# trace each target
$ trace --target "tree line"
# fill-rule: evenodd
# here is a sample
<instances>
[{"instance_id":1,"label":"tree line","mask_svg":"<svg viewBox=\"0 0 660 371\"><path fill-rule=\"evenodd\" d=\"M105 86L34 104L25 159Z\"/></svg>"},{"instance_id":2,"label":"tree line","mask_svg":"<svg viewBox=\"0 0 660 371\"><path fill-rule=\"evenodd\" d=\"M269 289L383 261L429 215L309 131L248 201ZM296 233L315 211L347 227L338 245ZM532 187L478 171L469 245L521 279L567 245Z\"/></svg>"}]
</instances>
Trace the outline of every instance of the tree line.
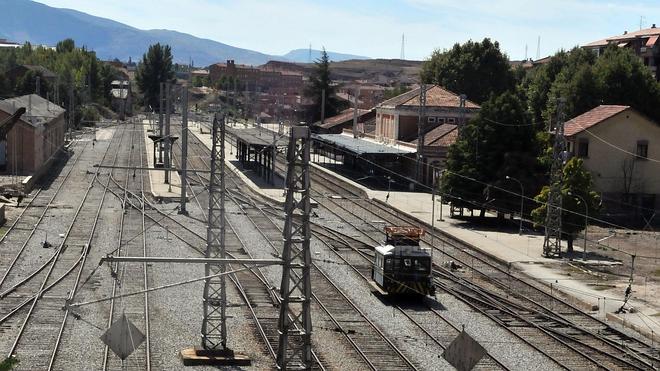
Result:
<instances>
[{"instance_id":1,"label":"tree line","mask_svg":"<svg viewBox=\"0 0 660 371\"><path fill-rule=\"evenodd\" d=\"M112 81L118 79L119 71L109 64L99 61L94 51L88 51L85 47L77 48L73 39L67 39L57 43L55 49L39 46L33 46L28 42L17 48L0 48L0 97L4 98L35 93L37 76L40 80L40 95L53 101L59 95L59 101L55 103L65 108L69 107L71 92L75 103L75 123L97 118L96 111L90 108L90 104L96 104L110 108L111 98L110 93ZM44 67L57 75L55 82L45 79L42 72L29 70L20 77L9 76L7 72L20 65L32 65Z\"/></svg>"}]
</instances>

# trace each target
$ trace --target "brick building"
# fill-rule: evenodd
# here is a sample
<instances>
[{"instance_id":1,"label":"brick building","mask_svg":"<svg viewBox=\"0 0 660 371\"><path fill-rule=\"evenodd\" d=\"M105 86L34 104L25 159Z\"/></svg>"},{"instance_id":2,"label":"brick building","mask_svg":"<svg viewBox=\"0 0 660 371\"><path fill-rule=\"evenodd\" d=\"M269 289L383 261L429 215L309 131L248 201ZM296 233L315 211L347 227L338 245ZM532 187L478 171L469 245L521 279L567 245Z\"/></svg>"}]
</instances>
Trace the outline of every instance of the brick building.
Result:
<instances>
[{"instance_id":1,"label":"brick building","mask_svg":"<svg viewBox=\"0 0 660 371\"><path fill-rule=\"evenodd\" d=\"M380 103L376 108L376 127L375 134L377 139L384 141L400 140L409 142L415 140L418 135L418 127L421 89L419 87L410 91ZM443 124L458 124L464 112L466 121L478 114L480 107L467 99L465 109L460 108L460 97L453 93L437 85L427 86L426 94L425 131L427 132Z\"/></svg>"},{"instance_id":2,"label":"brick building","mask_svg":"<svg viewBox=\"0 0 660 371\"><path fill-rule=\"evenodd\" d=\"M370 110L380 103L384 101L384 95L386 88L380 85L361 82L353 82L340 85L337 89L337 95L341 98L353 103L357 89L359 89L358 102L358 108Z\"/></svg>"},{"instance_id":3,"label":"brick building","mask_svg":"<svg viewBox=\"0 0 660 371\"><path fill-rule=\"evenodd\" d=\"M597 54L601 54L608 45L614 45L627 48L633 51L651 71L659 82L660 80L660 73L658 73L658 67L660 64L660 29L654 23L651 28L632 32L625 32L621 35L609 37L608 38L592 42L583 46L583 48L595 51Z\"/></svg>"},{"instance_id":4,"label":"brick building","mask_svg":"<svg viewBox=\"0 0 660 371\"><path fill-rule=\"evenodd\" d=\"M10 116L21 107L25 107L27 111L8 133L6 140L0 142L0 171L8 174L27 175L33 175L36 179L43 173L51 161L64 144L64 137L66 128L64 115L66 110L35 94L31 94L0 101L0 121Z\"/></svg>"},{"instance_id":5,"label":"brick building","mask_svg":"<svg viewBox=\"0 0 660 371\"><path fill-rule=\"evenodd\" d=\"M247 89L250 91L260 90L261 92L279 95L302 95L304 88L303 75L299 73L288 71L276 71L271 68L236 65L233 60L228 60L227 63L217 63L209 67L209 78L212 84L219 82L224 77L238 80L237 90L245 90L247 83Z\"/></svg>"}]
</instances>

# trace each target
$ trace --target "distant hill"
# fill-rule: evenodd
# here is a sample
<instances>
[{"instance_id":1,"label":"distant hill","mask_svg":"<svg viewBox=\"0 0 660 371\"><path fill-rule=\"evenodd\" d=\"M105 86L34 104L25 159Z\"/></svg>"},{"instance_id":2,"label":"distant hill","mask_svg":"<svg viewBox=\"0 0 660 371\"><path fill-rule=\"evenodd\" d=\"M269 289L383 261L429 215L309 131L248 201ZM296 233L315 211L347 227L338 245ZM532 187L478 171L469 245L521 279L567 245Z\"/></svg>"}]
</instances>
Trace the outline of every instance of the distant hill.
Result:
<instances>
[{"instance_id":1,"label":"distant hill","mask_svg":"<svg viewBox=\"0 0 660 371\"><path fill-rule=\"evenodd\" d=\"M203 66L233 58L239 64L258 65L263 64L270 60L288 60L287 57L271 55L232 46L208 39L203 39L187 34L169 30L142 30L111 20L68 9L53 8L30 0L0 0L0 8L4 12L0 24L0 37L21 43L27 41L36 44L54 45L65 38L73 38L78 46L85 45L88 49L96 51L99 58L104 59L139 60L151 44L158 42L171 45L176 62L187 63L191 57L197 66ZM305 51L303 62L307 62L309 51ZM341 60L342 54L333 53L337 60ZM296 51L292 51L293 55L297 55Z\"/></svg>"},{"instance_id":2,"label":"distant hill","mask_svg":"<svg viewBox=\"0 0 660 371\"><path fill-rule=\"evenodd\" d=\"M303 63L312 62L320 58L321 54L321 50L311 50L311 60L310 57L310 49L295 49L282 56L285 59L292 62ZM370 59L369 57L333 52L328 51L328 56L331 61L360 60Z\"/></svg>"}]
</instances>

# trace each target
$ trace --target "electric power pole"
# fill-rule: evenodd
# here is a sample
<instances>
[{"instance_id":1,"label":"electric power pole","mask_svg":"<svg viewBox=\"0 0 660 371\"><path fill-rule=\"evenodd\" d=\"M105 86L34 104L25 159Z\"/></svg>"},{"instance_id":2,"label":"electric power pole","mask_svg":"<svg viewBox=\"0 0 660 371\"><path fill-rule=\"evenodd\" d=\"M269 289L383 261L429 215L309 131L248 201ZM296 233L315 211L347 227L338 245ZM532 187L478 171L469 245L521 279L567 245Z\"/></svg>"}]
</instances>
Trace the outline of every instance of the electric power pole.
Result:
<instances>
[{"instance_id":1,"label":"electric power pole","mask_svg":"<svg viewBox=\"0 0 660 371\"><path fill-rule=\"evenodd\" d=\"M187 156L188 134L188 87L183 87L182 92L182 121L181 136L182 145L181 143L182 150L181 159L182 157L181 166L181 176L180 174L181 182L180 207L178 213L184 215L188 215L186 208L186 199L187 177Z\"/></svg>"},{"instance_id":2,"label":"electric power pole","mask_svg":"<svg viewBox=\"0 0 660 371\"><path fill-rule=\"evenodd\" d=\"M321 118L320 122L322 126L324 124L325 116L325 110L326 94L326 90L324 89L322 89L321 96Z\"/></svg>"},{"instance_id":3,"label":"electric power pole","mask_svg":"<svg viewBox=\"0 0 660 371\"><path fill-rule=\"evenodd\" d=\"M309 166L311 139L309 126L295 126L290 128L290 140L287 154L288 166L286 184L287 190L285 207L286 215L283 233L284 245L282 253L283 269L280 291L281 299L278 327L279 331L279 346L277 356L277 367L283 370L295 368L304 369L311 369L312 365L311 339L312 325L310 308L312 292L310 272L311 266L310 239L311 233L309 224L310 212L310 179ZM294 219L300 219L299 224L294 224Z\"/></svg>"},{"instance_id":4,"label":"electric power pole","mask_svg":"<svg viewBox=\"0 0 660 371\"><path fill-rule=\"evenodd\" d=\"M543 247L543 255L550 258L561 257L562 223L561 217L562 209L562 197L561 193L563 177L563 169L566 153L566 143L564 135L564 109L565 99L559 98L557 106L557 118L553 149L553 159L550 176L550 190L547 202L547 210L545 226L545 235Z\"/></svg>"},{"instance_id":5,"label":"electric power pole","mask_svg":"<svg viewBox=\"0 0 660 371\"><path fill-rule=\"evenodd\" d=\"M165 180L166 185L170 183L170 150L171 146L170 131L171 116L172 102L172 85L167 82L165 92L166 98L165 129L164 127L165 134L164 141L165 145L164 156Z\"/></svg>"},{"instance_id":6,"label":"electric power pole","mask_svg":"<svg viewBox=\"0 0 660 371\"><path fill-rule=\"evenodd\" d=\"M354 105L353 129L353 136L354 138L358 138L358 120L359 110L358 101L360 93L360 88L358 85L355 90Z\"/></svg>"},{"instance_id":7,"label":"electric power pole","mask_svg":"<svg viewBox=\"0 0 660 371\"><path fill-rule=\"evenodd\" d=\"M424 146L425 132L425 120L426 98L426 85L423 81L420 86L420 93L419 97L420 101L419 111L418 126L417 153L417 166L416 177L417 181L422 181L424 168L423 163L423 158L422 154Z\"/></svg>"},{"instance_id":8,"label":"electric power pole","mask_svg":"<svg viewBox=\"0 0 660 371\"><path fill-rule=\"evenodd\" d=\"M35 81L36 86L35 91L36 95L41 95L41 91L40 76L36 76Z\"/></svg>"},{"instance_id":9,"label":"electric power pole","mask_svg":"<svg viewBox=\"0 0 660 371\"><path fill-rule=\"evenodd\" d=\"M225 194L224 163L224 153L225 117L215 113L212 129L211 170L209 188L209 201L208 216L206 258L225 258L225 219L224 198ZM202 347L208 351L226 351L227 338L226 323L226 288L225 275L206 279L204 287L203 304ZM209 263L205 265L205 276L223 273L227 270L225 264L213 264Z\"/></svg>"},{"instance_id":10,"label":"electric power pole","mask_svg":"<svg viewBox=\"0 0 660 371\"><path fill-rule=\"evenodd\" d=\"M165 83L160 82L159 85L160 90L159 91L159 119L158 123L159 127L159 134L160 140L158 143L159 162L163 164L163 152L162 154L163 145L162 140L164 131L163 130L164 124L163 120L164 102L164 87Z\"/></svg>"}]
</instances>

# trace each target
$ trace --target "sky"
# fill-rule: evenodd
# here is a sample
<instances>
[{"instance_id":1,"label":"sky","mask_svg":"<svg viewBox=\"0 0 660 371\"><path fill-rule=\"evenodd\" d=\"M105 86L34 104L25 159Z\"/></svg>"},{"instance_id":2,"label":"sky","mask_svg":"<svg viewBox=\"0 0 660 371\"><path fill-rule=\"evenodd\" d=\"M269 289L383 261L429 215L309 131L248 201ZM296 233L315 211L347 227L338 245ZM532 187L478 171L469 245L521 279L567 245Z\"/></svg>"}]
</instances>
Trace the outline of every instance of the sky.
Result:
<instances>
[{"instance_id":1,"label":"sky","mask_svg":"<svg viewBox=\"0 0 660 371\"><path fill-rule=\"evenodd\" d=\"M403 34L405 38L405 59L424 60L436 49L450 48L454 43L489 38L499 42L502 49L511 59L536 58L538 42L540 36L540 56L544 57L557 51L622 33L650 27L655 22L660 28L660 0L308 0L37 0L42 3L55 7L72 9L121 22L140 29L170 29L269 54L282 55L293 49L313 47L376 58L400 58Z\"/></svg>"}]
</instances>

